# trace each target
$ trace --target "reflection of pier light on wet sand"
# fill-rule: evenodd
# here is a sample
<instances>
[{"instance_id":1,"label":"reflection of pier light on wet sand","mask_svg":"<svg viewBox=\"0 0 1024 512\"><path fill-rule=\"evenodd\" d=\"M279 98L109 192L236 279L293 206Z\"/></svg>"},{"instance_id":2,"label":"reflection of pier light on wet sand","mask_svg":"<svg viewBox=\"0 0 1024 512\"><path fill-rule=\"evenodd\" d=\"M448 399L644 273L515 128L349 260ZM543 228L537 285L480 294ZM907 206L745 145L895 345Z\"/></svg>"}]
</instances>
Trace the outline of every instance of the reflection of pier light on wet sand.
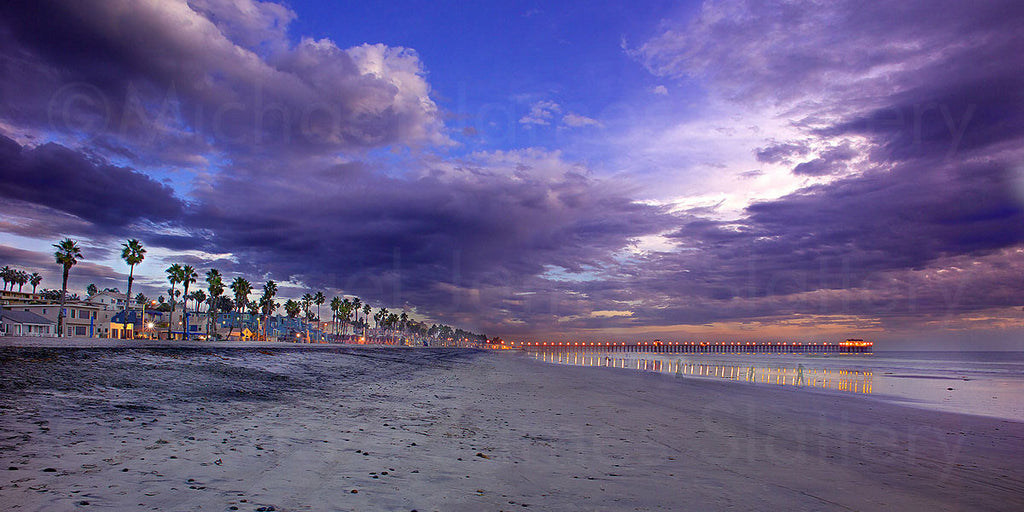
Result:
<instances>
[{"instance_id":1,"label":"reflection of pier light on wet sand","mask_svg":"<svg viewBox=\"0 0 1024 512\"><path fill-rule=\"evenodd\" d=\"M766 366L761 362L740 365L709 362L689 362L679 359L668 361L659 358L639 357L616 353L569 350L565 351L533 351L527 352L533 357L544 362L582 366L628 368L639 370L673 374L677 377L713 378L765 384L826 389L837 391L868 394L872 393L872 372L809 367L800 362L792 367Z\"/></svg>"}]
</instances>

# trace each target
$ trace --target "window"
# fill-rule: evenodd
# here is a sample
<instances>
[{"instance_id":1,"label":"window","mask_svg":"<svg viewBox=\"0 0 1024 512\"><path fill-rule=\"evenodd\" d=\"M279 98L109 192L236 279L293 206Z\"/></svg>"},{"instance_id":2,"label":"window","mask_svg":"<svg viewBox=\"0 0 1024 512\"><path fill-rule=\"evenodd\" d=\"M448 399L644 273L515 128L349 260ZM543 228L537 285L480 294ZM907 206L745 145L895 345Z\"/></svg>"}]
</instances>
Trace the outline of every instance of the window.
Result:
<instances>
[{"instance_id":1,"label":"window","mask_svg":"<svg viewBox=\"0 0 1024 512\"><path fill-rule=\"evenodd\" d=\"M75 311L72 307L70 310L70 318L74 319L75 317L76 319L76 309Z\"/></svg>"},{"instance_id":2,"label":"window","mask_svg":"<svg viewBox=\"0 0 1024 512\"><path fill-rule=\"evenodd\" d=\"M86 336L87 334L87 330L86 326L75 326L74 330L75 332L74 336Z\"/></svg>"}]
</instances>

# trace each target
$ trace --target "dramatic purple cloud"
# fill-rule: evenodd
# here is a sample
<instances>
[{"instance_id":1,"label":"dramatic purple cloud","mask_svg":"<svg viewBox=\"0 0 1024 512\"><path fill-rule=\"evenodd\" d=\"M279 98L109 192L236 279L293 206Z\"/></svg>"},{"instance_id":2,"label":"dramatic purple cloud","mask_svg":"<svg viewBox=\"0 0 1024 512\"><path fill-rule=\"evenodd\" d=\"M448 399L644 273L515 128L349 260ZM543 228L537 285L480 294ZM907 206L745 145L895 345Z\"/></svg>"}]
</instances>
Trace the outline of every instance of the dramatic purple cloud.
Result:
<instances>
[{"instance_id":1,"label":"dramatic purple cloud","mask_svg":"<svg viewBox=\"0 0 1024 512\"><path fill-rule=\"evenodd\" d=\"M370 44L343 50L328 40L303 39L294 45L287 40L285 28L295 14L277 4L253 3L243 10L238 2L206 1L194 3L87 0L76 2L42 0L38 2L12 2L0 7L1 35L8 69L3 107L9 118L23 125L77 135L82 140L119 147L138 158L155 157L181 164L194 163L209 153L227 150L242 155L331 153L341 150L357 150L392 144L444 144L446 139L415 51ZM15 83L33 83L32 88L14 88Z\"/></svg>"},{"instance_id":2,"label":"dramatic purple cloud","mask_svg":"<svg viewBox=\"0 0 1024 512\"><path fill-rule=\"evenodd\" d=\"M128 168L113 166L96 157L92 158L54 143L50 143L27 149L10 139L0 135L0 195L7 201L25 201L74 215L107 231L113 231L139 219L157 222L177 220L182 214L184 206L170 187L152 180L149 176Z\"/></svg>"}]
</instances>

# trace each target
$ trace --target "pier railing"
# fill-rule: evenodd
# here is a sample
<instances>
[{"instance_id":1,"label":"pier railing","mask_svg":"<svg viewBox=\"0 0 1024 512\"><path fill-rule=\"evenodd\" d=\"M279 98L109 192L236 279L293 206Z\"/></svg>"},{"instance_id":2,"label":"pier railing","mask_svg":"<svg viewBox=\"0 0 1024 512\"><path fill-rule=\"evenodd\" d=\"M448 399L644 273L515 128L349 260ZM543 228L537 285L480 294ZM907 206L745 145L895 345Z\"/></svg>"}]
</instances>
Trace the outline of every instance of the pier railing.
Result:
<instances>
[{"instance_id":1,"label":"pier railing","mask_svg":"<svg viewBox=\"0 0 1024 512\"><path fill-rule=\"evenodd\" d=\"M526 342L521 345L522 349L528 351L551 351L588 350L619 353L730 353L734 354L747 353L873 353L873 343L860 340L848 340L841 342L808 343L796 342L641 342L637 343L617 342Z\"/></svg>"}]
</instances>

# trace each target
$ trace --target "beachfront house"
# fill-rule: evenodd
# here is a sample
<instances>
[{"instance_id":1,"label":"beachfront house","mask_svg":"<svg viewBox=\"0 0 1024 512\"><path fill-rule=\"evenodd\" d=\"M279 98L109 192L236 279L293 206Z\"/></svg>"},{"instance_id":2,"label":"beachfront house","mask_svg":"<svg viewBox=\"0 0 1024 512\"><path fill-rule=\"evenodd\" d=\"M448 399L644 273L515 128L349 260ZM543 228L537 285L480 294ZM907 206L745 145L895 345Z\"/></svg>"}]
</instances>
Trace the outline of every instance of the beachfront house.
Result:
<instances>
[{"instance_id":1,"label":"beachfront house","mask_svg":"<svg viewBox=\"0 0 1024 512\"><path fill-rule=\"evenodd\" d=\"M65 304L65 336L100 338L110 337L109 321L114 312L104 310L97 305L86 302L76 301ZM60 306L55 303L44 303L42 304L21 304L5 306L5 310L30 312L45 318L56 325Z\"/></svg>"},{"instance_id":2,"label":"beachfront house","mask_svg":"<svg viewBox=\"0 0 1024 512\"><path fill-rule=\"evenodd\" d=\"M56 335L56 323L44 317L31 312L5 309L0 312L0 336L19 336L42 337L52 337Z\"/></svg>"}]
</instances>

